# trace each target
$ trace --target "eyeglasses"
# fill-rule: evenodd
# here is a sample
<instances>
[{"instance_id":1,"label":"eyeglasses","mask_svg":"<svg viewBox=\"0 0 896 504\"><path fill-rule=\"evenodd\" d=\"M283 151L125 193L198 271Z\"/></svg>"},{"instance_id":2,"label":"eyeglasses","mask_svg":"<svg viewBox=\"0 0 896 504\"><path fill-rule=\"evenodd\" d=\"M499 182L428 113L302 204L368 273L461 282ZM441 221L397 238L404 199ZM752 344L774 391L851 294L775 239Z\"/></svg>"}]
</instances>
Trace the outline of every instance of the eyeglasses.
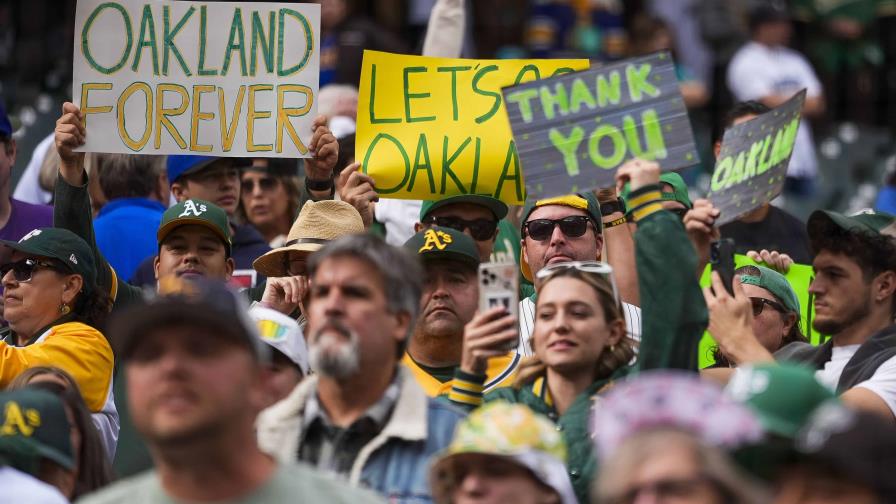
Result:
<instances>
[{"instance_id":1,"label":"eyeglasses","mask_svg":"<svg viewBox=\"0 0 896 504\"><path fill-rule=\"evenodd\" d=\"M635 502L641 494L650 493L659 500L670 499L684 499L693 498L703 485L709 484L721 493L720 489L713 481L706 477L700 476L693 478L682 478L676 479L670 478L644 484L631 489L619 495L606 499L606 502L614 504L629 504Z\"/></svg>"},{"instance_id":2,"label":"eyeglasses","mask_svg":"<svg viewBox=\"0 0 896 504\"><path fill-rule=\"evenodd\" d=\"M601 277L610 284L615 299L618 305L620 299L615 281L613 268L608 264L597 261L569 261L551 264L544 267L535 274L536 281L543 282L549 278L566 271L573 269L585 273L595 275Z\"/></svg>"},{"instance_id":3,"label":"eyeglasses","mask_svg":"<svg viewBox=\"0 0 896 504\"><path fill-rule=\"evenodd\" d=\"M18 282L23 283L31 281L35 270L40 267L56 270L60 268L56 264L49 262L29 258L15 262L3 264L0 268L0 278L4 278L9 271L13 272L14 279Z\"/></svg>"},{"instance_id":4,"label":"eyeglasses","mask_svg":"<svg viewBox=\"0 0 896 504\"><path fill-rule=\"evenodd\" d=\"M264 192L273 191L277 186L278 180L272 177L264 177L257 180L259 188ZM241 191L245 193L250 193L254 191L256 181L252 179L246 179L241 182Z\"/></svg>"},{"instance_id":5,"label":"eyeglasses","mask_svg":"<svg viewBox=\"0 0 896 504\"><path fill-rule=\"evenodd\" d=\"M788 310L784 306L777 302L769 299L758 297L750 297L751 302L752 306L753 316L756 317L760 315L763 311L765 306L767 305L781 313L786 313Z\"/></svg>"},{"instance_id":6,"label":"eyeglasses","mask_svg":"<svg viewBox=\"0 0 896 504\"><path fill-rule=\"evenodd\" d=\"M483 241L492 239L495 235L498 225L497 221L483 218L471 220L468 220L452 216L429 216L425 219L426 223L448 228L463 232L468 228L473 239L477 241Z\"/></svg>"},{"instance_id":7,"label":"eyeglasses","mask_svg":"<svg viewBox=\"0 0 896 504\"><path fill-rule=\"evenodd\" d=\"M562 233L568 237L575 238L583 236L588 228L588 224L592 220L586 216L571 216L561 219L537 219L529 221L524 224L524 232L535 241L544 241L552 236L555 226L559 225Z\"/></svg>"}]
</instances>

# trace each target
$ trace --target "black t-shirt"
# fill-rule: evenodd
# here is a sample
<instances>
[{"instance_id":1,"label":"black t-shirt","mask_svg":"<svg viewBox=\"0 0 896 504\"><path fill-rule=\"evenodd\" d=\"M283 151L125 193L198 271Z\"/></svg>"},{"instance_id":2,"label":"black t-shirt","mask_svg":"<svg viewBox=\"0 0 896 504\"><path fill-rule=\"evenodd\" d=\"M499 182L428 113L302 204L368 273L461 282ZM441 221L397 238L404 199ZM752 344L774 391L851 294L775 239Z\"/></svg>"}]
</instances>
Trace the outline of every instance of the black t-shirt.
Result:
<instances>
[{"instance_id":1,"label":"black t-shirt","mask_svg":"<svg viewBox=\"0 0 896 504\"><path fill-rule=\"evenodd\" d=\"M771 205L765 220L753 223L747 223L740 221L735 221L720 227L721 238L732 238L735 242L736 253L743 254L750 250L760 251L764 249L786 253L798 264L811 264L812 258L809 240L805 224L795 217L785 211Z\"/></svg>"}]
</instances>

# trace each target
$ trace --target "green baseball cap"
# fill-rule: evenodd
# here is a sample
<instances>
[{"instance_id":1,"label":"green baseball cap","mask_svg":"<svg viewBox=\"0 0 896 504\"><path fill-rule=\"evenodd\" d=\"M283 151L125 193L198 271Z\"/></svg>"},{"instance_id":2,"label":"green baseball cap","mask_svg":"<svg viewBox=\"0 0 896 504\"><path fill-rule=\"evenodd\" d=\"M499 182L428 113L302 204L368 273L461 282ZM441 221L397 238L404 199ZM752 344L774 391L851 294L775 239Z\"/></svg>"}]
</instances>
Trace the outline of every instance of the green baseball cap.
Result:
<instances>
[{"instance_id":1,"label":"green baseball cap","mask_svg":"<svg viewBox=\"0 0 896 504\"><path fill-rule=\"evenodd\" d=\"M660 184L665 184L670 186L674 190L671 192L661 191L662 199L666 201L675 201L682 204L690 210L693 206L689 197L687 185L681 176L675 172L665 172L660 175ZM624 200L627 198L631 191L630 184L627 183L624 187L622 192L619 197Z\"/></svg>"},{"instance_id":2,"label":"green baseball cap","mask_svg":"<svg viewBox=\"0 0 896 504\"><path fill-rule=\"evenodd\" d=\"M760 287L772 293L777 300L789 311L798 314L800 313L800 306L798 298L792 287L782 274L766 267L756 265L751 267L758 268L760 275L740 275L741 283Z\"/></svg>"},{"instance_id":3,"label":"green baseball cap","mask_svg":"<svg viewBox=\"0 0 896 504\"><path fill-rule=\"evenodd\" d=\"M39 467L39 458L46 458L68 469L75 469L75 464L70 437L71 425L66 414L65 407L61 399L48 391L25 388L16 390L0 392L0 412L3 422L0 431L0 455L7 459L12 459L14 465L25 470Z\"/></svg>"},{"instance_id":4,"label":"green baseball cap","mask_svg":"<svg viewBox=\"0 0 896 504\"><path fill-rule=\"evenodd\" d=\"M815 380L814 371L806 367L790 364L778 364L774 363L739 367L726 388L726 392L735 399L748 405L759 419L765 431L772 434L792 439L804 426L813 412L821 405L829 401L838 401L836 394Z\"/></svg>"},{"instance_id":5,"label":"green baseball cap","mask_svg":"<svg viewBox=\"0 0 896 504\"><path fill-rule=\"evenodd\" d=\"M584 210L594 223L597 233L602 233L602 219L600 211L600 204L594 194L589 192L561 196L527 201L523 209L521 221L521 236L526 237L525 227L531 213L537 208L544 206L559 205ZM520 260L520 268L524 277L531 282L533 279L533 273L523 255L521 253Z\"/></svg>"},{"instance_id":6,"label":"green baseball cap","mask_svg":"<svg viewBox=\"0 0 896 504\"><path fill-rule=\"evenodd\" d=\"M419 255L424 262L434 260L454 260L468 265L475 269L479 266L480 260L478 250L474 241L467 235L459 231L444 227L434 226L417 233L405 242L404 247Z\"/></svg>"},{"instance_id":7,"label":"green baseball cap","mask_svg":"<svg viewBox=\"0 0 896 504\"><path fill-rule=\"evenodd\" d=\"M842 231L853 233L868 233L874 235L885 235L896 239L896 217L890 214L869 209L866 209L853 214L847 215L832 211L824 210L817 210L810 215L807 225L807 230L810 237L830 235L833 229L838 229Z\"/></svg>"},{"instance_id":8,"label":"green baseball cap","mask_svg":"<svg viewBox=\"0 0 896 504\"><path fill-rule=\"evenodd\" d=\"M230 229L226 212L215 204L200 199L188 199L168 208L163 215L157 233L158 243L161 245L167 236L176 228L186 225L197 225L205 227L214 232L225 244L228 256L231 252L232 243Z\"/></svg>"},{"instance_id":9,"label":"green baseball cap","mask_svg":"<svg viewBox=\"0 0 896 504\"><path fill-rule=\"evenodd\" d=\"M470 203L488 208L495 216L496 220L502 220L508 213L508 206L500 200L487 196L472 194L465 194L434 200L423 201L420 212L419 218L421 222L433 211L444 206L461 203Z\"/></svg>"},{"instance_id":10,"label":"green baseball cap","mask_svg":"<svg viewBox=\"0 0 896 504\"><path fill-rule=\"evenodd\" d=\"M87 243L77 235L65 229L59 228L41 228L30 231L18 241L0 240L0 244L28 255L39 256L54 259L62 263L74 273L83 276L83 289L86 294L91 293L96 283L97 273L93 252Z\"/></svg>"}]
</instances>

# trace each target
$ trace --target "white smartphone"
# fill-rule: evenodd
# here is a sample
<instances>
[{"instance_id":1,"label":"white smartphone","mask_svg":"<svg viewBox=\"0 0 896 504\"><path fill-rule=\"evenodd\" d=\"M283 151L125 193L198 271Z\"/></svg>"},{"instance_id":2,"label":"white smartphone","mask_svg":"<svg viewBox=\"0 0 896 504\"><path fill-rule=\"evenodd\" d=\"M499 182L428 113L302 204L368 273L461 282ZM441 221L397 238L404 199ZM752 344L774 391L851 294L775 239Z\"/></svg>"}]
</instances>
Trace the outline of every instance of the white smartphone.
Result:
<instances>
[{"instance_id":1,"label":"white smartphone","mask_svg":"<svg viewBox=\"0 0 896 504\"><path fill-rule=\"evenodd\" d=\"M519 301L519 268L515 262L488 262L479 265L479 309L481 313L498 306L504 307L518 321ZM510 351L515 350L519 343L518 339L507 345L505 350Z\"/></svg>"}]
</instances>

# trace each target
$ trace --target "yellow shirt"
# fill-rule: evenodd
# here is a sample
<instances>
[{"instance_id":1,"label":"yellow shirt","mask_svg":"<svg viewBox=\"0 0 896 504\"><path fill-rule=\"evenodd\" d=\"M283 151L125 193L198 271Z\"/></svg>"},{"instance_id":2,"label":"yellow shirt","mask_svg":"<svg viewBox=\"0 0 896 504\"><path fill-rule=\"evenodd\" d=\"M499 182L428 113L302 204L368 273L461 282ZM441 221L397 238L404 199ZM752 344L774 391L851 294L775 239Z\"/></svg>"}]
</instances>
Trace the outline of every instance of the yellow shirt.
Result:
<instances>
[{"instance_id":1,"label":"yellow shirt","mask_svg":"<svg viewBox=\"0 0 896 504\"><path fill-rule=\"evenodd\" d=\"M20 347L0 342L0 389L4 388L17 376L28 368L40 366L53 366L64 370L74 378L89 409L94 413L102 410L108 398L113 374L114 359L112 349L104 335L94 328L79 322L68 322L50 328L31 345Z\"/></svg>"},{"instance_id":2,"label":"yellow shirt","mask_svg":"<svg viewBox=\"0 0 896 504\"><path fill-rule=\"evenodd\" d=\"M521 359L520 355L513 351L504 356L488 359L487 377L482 391L488 391L496 387L510 386L515 378L517 368ZM457 380L452 380L441 382L418 365L406 352L401 362L412 372L418 383L430 397L436 397L440 395L448 395Z\"/></svg>"}]
</instances>

